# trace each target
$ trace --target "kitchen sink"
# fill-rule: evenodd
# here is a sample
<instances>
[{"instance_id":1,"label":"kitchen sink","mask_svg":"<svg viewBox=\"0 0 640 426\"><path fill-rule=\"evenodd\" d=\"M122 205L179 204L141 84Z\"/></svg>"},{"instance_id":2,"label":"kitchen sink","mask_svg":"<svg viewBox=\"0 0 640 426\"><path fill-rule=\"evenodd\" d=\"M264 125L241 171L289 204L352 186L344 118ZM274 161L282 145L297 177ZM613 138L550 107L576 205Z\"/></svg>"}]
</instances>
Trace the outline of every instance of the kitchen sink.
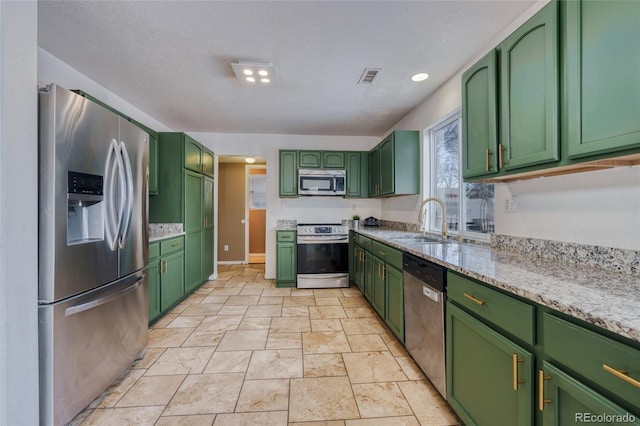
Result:
<instances>
[{"instance_id":1,"label":"kitchen sink","mask_svg":"<svg viewBox=\"0 0 640 426\"><path fill-rule=\"evenodd\" d=\"M419 244L430 243L443 244L448 241L438 238L429 237L423 236L417 236L415 237L410 237L392 238L391 240L398 243L405 244Z\"/></svg>"}]
</instances>

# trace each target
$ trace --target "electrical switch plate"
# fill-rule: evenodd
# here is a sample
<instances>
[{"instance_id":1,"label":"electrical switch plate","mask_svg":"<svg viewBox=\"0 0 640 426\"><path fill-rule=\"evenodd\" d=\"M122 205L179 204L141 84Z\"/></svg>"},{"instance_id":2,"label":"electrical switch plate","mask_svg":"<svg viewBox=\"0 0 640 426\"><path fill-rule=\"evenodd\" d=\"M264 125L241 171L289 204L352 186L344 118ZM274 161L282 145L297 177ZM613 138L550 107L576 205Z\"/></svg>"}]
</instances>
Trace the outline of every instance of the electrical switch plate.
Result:
<instances>
[{"instance_id":1,"label":"electrical switch plate","mask_svg":"<svg viewBox=\"0 0 640 426\"><path fill-rule=\"evenodd\" d=\"M229 251L229 247L228 245L224 245L224 250L225 252Z\"/></svg>"},{"instance_id":2,"label":"electrical switch plate","mask_svg":"<svg viewBox=\"0 0 640 426\"><path fill-rule=\"evenodd\" d=\"M515 194L505 199L504 213L505 212L517 212L518 210L518 198Z\"/></svg>"}]
</instances>

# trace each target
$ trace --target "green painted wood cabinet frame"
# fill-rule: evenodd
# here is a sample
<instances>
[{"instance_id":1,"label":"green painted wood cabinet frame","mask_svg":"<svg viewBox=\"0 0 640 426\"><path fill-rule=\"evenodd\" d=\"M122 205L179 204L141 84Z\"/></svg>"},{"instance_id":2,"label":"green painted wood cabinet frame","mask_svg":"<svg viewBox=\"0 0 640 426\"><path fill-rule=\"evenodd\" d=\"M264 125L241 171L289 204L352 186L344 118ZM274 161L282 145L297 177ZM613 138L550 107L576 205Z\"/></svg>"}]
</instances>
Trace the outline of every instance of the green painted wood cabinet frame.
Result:
<instances>
[{"instance_id":1,"label":"green painted wood cabinet frame","mask_svg":"<svg viewBox=\"0 0 640 426\"><path fill-rule=\"evenodd\" d=\"M369 154L369 171L370 175L369 196L389 196L419 194L420 190L420 159L419 132L398 130L391 133L376 146Z\"/></svg>"},{"instance_id":2,"label":"green painted wood cabinet frame","mask_svg":"<svg viewBox=\"0 0 640 426\"><path fill-rule=\"evenodd\" d=\"M290 230L278 230L276 233L276 287L295 287L297 280L297 254L296 231Z\"/></svg>"},{"instance_id":3,"label":"green painted wood cabinet frame","mask_svg":"<svg viewBox=\"0 0 640 426\"><path fill-rule=\"evenodd\" d=\"M279 197L298 197L298 192L297 172L298 168L298 151L290 150L279 150Z\"/></svg>"},{"instance_id":4,"label":"green painted wood cabinet frame","mask_svg":"<svg viewBox=\"0 0 640 426\"><path fill-rule=\"evenodd\" d=\"M183 299L185 295L184 280L184 235L150 243L149 248L148 287L149 319L150 323L156 320Z\"/></svg>"}]
</instances>

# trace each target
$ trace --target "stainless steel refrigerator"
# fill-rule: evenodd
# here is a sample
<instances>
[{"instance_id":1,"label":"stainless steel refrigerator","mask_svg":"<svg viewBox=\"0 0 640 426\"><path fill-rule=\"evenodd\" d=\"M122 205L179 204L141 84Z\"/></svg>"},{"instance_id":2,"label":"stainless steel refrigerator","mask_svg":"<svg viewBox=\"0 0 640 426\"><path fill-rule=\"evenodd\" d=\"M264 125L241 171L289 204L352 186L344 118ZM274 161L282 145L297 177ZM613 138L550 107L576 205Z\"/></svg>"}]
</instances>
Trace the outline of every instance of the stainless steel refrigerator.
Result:
<instances>
[{"instance_id":1,"label":"stainless steel refrigerator","mask_svg":"<svg viewBox=\"0 0 640 426\"><path fill-rule=\"evenodd\" d=\"M40 372L40 422L45 425L66 423L85 407L126 370L146 346L148 318L146 267L148 263L148 221L147 198L148 166L148 135L133 124L90 100L56 85L50 85L39 94L39 346Z\"/></svg>"}]
</instances>

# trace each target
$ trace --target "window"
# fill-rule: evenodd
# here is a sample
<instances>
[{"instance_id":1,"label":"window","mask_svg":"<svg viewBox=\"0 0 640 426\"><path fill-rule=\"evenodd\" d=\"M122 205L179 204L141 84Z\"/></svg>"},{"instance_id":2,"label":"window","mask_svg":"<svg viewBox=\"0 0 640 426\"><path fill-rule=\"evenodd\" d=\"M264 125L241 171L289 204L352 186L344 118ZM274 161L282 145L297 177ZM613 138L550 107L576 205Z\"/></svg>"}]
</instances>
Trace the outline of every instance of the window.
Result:
<instances>
[{"instance_id":1,"label":"window","mask_svg":"<svg viewBox=\"0 0 640 426\"><path fill-rule=\"evenodd\" d=\"M465 237L480 239L487 239L480 234L494 233L494 185L481 183L464 183L462 178L460 112L458 111L428 128L424 131L425 155L424 163L426 167L424 188L428 188L429 192L425 197L436 197L442 200L446 207L446 222L448 231L453 234L462 232ZM442 225L442 210L437 203L429 203L427 207L428 211L428 222L427 229L434 232L440 232Z\"/></svg>"},{"instance_id":2,"label":"window","mask_svg":"<svg viewBox=\"0 0 640 426\"><path fill-rule=\"evenodd\" d=\"M249 174L249 199L250 209L266 209L266 174Z\"/></svg>"}]
</instances>

